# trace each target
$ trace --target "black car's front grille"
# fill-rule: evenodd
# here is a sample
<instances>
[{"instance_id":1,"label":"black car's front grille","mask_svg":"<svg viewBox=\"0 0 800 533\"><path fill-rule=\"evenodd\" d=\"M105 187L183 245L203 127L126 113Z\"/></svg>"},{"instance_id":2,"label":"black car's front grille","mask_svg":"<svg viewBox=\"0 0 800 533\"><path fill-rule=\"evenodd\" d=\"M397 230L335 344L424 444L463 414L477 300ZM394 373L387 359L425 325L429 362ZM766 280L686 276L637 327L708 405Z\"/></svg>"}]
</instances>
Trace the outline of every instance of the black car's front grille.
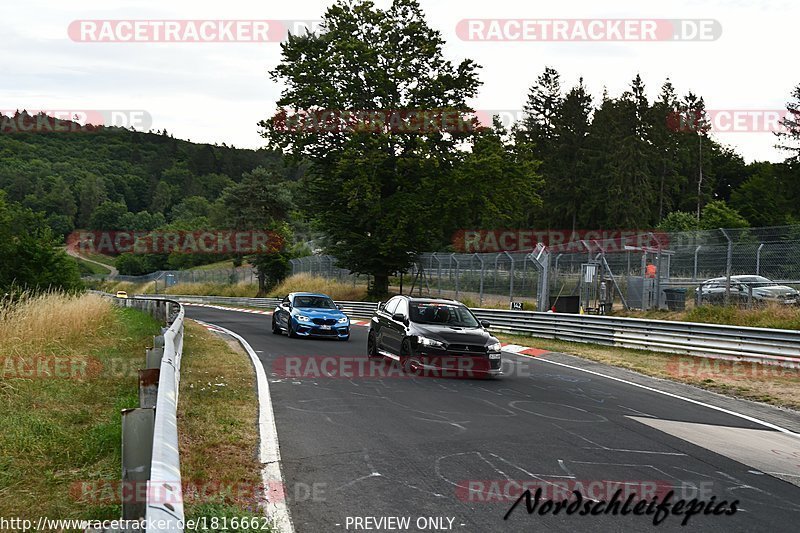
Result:
<instances>
[{"instance_id":1,"label":"black car's front grille","mask_svg":"<svg viewBox=\"0 0 800 533\"><path fill-rule=\"evenodd\" d=\"M334 325L338 322L337 321L336 319L329 319L313 318L312 322L317 325Z\"/></svg>"},{"instance_id":2,"label":"black car's front grille","mask_svg":"<svg viewBox=\"0 0 800 533\"><path fill-rule=\"evenodd\" d=\"M486 353L486 349L484 346L476 345L454 344L447 344L447 351L452 353L463 354L481 354Z\"/></svg>"}]
</instances>

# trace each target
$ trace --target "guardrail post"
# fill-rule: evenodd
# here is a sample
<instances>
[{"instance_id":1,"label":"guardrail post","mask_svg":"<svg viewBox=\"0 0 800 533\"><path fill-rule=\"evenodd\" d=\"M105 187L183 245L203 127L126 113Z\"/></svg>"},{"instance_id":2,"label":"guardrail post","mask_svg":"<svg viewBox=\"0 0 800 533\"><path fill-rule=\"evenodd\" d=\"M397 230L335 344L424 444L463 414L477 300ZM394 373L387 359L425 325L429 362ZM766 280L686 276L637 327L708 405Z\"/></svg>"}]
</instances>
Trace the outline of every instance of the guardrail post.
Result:
<instances>
[{"instance_id":1,"label":"guardrail post","mask_svg":"<svg viewBox=\"0 0 800 533\"><path fill-rule=\"evenodd\" d=\"M152 456L155 413L155 408L137 408L122 410L122 485L123 489L122 508L122 520L137 520L144 519L146 514L146 485L150 478L150 472Z\"/></svg>"},{"instance_id":2,"label":"guardrail post","mask_svg":"<svg viewBox=\"0 0 800 533\"><path fill-rule=\"evenodd\" d=\"M141 408L155 408L157 399L158 387L160 372L160 368L150 368L138 371L139 385L139 403Z\"/></svg>"},{"instance_id":3,"label":"guardrail post","mask_svg":"<svg viewBox=\"0 0 800 533\"><path fill-rule=\"evenodd\" d=\"M164 347L155 347L157 348L147 349L146 352L146 369L157 369L160 367L164 352Z\"/></svg>"}]
</instances>

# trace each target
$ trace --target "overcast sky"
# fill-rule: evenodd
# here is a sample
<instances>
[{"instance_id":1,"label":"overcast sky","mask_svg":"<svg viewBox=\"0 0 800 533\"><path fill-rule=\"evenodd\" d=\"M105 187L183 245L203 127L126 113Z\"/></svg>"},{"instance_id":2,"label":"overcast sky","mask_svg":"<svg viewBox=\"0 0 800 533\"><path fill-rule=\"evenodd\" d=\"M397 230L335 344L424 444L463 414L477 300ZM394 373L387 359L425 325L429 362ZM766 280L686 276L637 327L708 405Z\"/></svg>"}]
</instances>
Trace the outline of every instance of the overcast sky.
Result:
<instances>
[{"instance_id":1,"label":"overcast sky","mask_svg":"<svg viewBox=\"0 0 800 533\"><path fill-rule=\"evenodd\" d=\"M800 3L789 0L672 0L668 2L563 0L559 2L508 0L421 0L430 25L441 31L447 43L446 56L455 62L469 56L481 65L482 88L472 107L482 110L516 110L522 108L528 88L545 66L557 67L567 87L583 76L590 91L598 99L605 86L613 97L622 93L637 72L643 76L651 100L669 76L681 95L690 90L705 97L707 108L717 110L782 110L800 76L791 50L796 50ZM35 0L5 1L2 8L4 30L0 35L0 110L18 109L101 110L146 110L152 118L152 127L196 142L225 143L239 147L263 146L256 122L272 113L281 88L266 75L278 62L280 49L278 43L88 43L71 41L67 29L74 20L107 19L173 20L177 19L318 20L331 1L315 0L272 1L228 0L219 3L187 0L75 0L68 2ZM723 33L717 40L702 42L486 42L461 40L455 29L461 19L610 19L713 19L720 22ZM735 148L747 160L783 161L786 154L774 148L775 140L771 132L717 134L718 140Z\"/></svg>"}]
</instances>

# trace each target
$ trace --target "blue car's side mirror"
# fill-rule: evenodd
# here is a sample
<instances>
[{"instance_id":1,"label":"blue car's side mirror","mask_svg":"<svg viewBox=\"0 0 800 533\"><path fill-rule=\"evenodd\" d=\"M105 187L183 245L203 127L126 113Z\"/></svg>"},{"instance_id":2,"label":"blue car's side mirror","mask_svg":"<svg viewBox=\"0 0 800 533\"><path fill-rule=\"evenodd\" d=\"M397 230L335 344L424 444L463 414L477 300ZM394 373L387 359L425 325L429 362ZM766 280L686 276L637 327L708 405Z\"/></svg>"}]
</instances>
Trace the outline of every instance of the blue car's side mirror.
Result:
<instances>
[{"instance_id":1,"label":"blue car's side mirror","mask_svg":"<svg viewBox=\"0 0 800 533\"><path fill-rule=\"evenodd\" d=\"M342 310L343 310L343 306L339 304L336 305L337 309Z\"/></svg>"}]
</instances>

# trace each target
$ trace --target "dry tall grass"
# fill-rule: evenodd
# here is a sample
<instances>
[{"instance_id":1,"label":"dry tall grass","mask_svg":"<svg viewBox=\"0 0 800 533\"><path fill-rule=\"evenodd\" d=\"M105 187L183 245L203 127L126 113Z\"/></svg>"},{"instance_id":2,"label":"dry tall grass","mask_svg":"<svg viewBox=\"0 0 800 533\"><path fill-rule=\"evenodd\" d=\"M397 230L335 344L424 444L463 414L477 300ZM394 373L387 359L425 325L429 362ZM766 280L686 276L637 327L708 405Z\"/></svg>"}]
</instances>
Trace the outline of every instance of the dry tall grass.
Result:
<instances>
[{"instance_id":1,"label":"dry tall grass","mask_svg":"<svg viewBox=\"0 0 800 533\"><path fill-rule=\"evenodd\" d=\"M366 286L358 284L354 286L352 282L344 282L312 275L307 273L301 273L289 277L270 291L270 296L281 297L293 292L310 292L327 294L335 300L346 301L359 301L364 299L367 293Z\"/></svg>"},{"instance_id":2,"label":"dry tall grass","mask_svg":"<svg viewBox=\"0 0 800 533\"><path fill-rule=\"evenodd\" d=\"M53 354L51 353L65 354L82 345L87 331L109 330L114 323L112 303L95 294L72 295L55 292L49 292L34 295L26 294L12 302L8 301L0 303L0 353L7 355Z\"/></svg>"},{"instance_id":3,"label":"dry tall grass","mask_svg":"<svg viewBox=\"0 0 800 533\"><path fill-rule=\"evenodd\" d=\"M258 285L244 282L233 284L206 282L201 282L197 283L181 283L171 286L166 290L167 294L204 296L208 295L228 297L256 297L258 290Z\"/></svg>"}]
</instances>

